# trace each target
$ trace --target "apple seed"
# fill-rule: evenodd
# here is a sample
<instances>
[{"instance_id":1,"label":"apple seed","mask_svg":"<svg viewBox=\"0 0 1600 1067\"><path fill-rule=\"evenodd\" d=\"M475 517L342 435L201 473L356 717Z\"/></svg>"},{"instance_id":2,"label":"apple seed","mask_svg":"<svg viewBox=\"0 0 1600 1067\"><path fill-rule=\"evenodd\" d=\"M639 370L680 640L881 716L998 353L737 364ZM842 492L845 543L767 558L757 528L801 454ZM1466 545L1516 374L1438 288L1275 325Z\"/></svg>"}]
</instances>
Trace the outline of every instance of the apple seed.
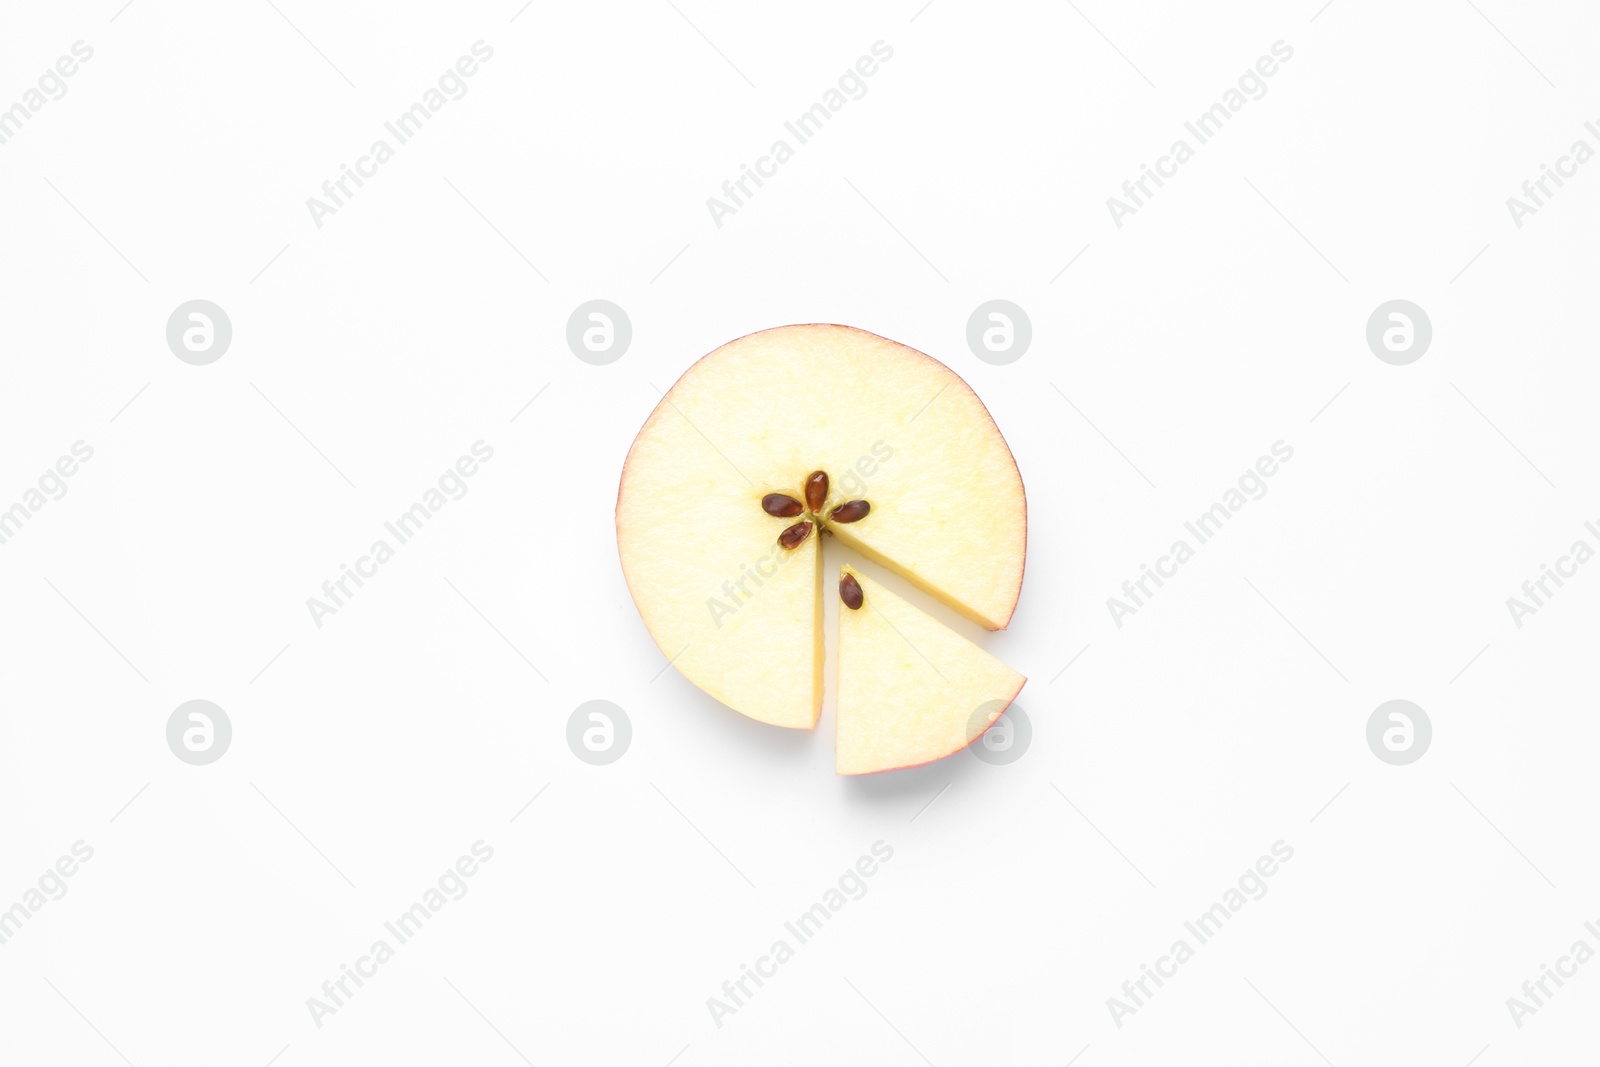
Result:
<instances>
[{"instance_id":1,"label":"apple seed","mask_svg":"<svg viewBox=\"0 0 1600 1067\"><path fill-rule=\"evenodd\" d=\"M784 549L794 549L804 541L811 532L813 524L809 521L801 521L785 529L778 537L778 542Z\"/></svg>"},{"instance_id":2,"label":"apple seed","mask_svg":"<svg viewBox=\"0 0 1600 1067\"><path fill-rule=\"evenodd\" d=\"M863 592L858 582L853 575L847 573L841 577L839 588L841 599L846 606L852 610L857 610L861 608L864 601Z\"/></svg>"},{"instance_id":3,"label":"apple seed","mask_svg":"<svg viewBox=\"0 0 1600 1067\"><path fill-rule=\"evenodd\" d=\"M827 497L829 486L829 477L824 471L818 470L811 474L807 479L805 485L805 494L806 504L812 512L819 512Z\"/></svg>"},{"instance_id":4,"label":"apple seed","mask_svg":"<svg viewBox=\"0 0 1600 1067\"><path fill-rule=\"evenodd\" d=\"M867 516L870 510L870 503L864 500L853 500L838 506L831 511L829 517L834 521L845 524L856 522Z\"/></svg>"},{"instance_id":5,"label":"apple seed","mask_svg":"<svg viewBox=\"0 0 1600 1067\"><path fill-rule=\"evenodd\" d=\"M803 507L800 501L781 493L771 493L763 497L761 503L763 510L770 515L777 517L793 517L801 514Z\"/></svg>"}]
</instances>

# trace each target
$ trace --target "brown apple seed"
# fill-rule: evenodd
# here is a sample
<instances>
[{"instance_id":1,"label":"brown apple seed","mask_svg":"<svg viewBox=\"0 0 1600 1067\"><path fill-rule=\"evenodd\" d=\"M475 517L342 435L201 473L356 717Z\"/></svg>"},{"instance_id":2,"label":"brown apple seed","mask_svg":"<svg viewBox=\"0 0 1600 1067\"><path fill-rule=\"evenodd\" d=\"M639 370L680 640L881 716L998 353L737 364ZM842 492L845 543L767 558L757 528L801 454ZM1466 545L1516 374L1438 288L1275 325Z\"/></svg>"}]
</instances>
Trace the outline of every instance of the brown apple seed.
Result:
<instances>
[{"instance_id":1,"label":"brown apple seed","mask_svg":"<svg viewBox=\"0 0 1600 1067\"><path fill-rule=\"evenodd\" d=\"M864 601L863 591L855 577L847 573L841 577L839 588L841 599L846 606L852 610L857 610L861 608Z\"/></svg>"},{"instance_id":2,"label":"brown apple seed","mask_svg":"<svg viewBox=\"0 0 1600 1067\"><path fill-rule=\"evenodd\" d=\"M827 497L829 486L829 477L824 471L818 470L810 475L805 481L805 494L806 504L812 512L819 512Z\"/></svg>"},{"instance_id":3,"label":"brown apple seed","mask_svg":"<svg viewBox=\"0 0 1600 1067\"><path fill-rule=\"evenodd\" d=\"M813 524L809 521L802 521L792 525L784 530L778 537L778 542L784 549L794 549L808 537L812 529Z\"/></svg>"},{"instance_id":4,"label":"brown apple seed","mask_svg":"<svg viewBox=\"0 0 1600 1067\"><path fill-rule=\"evenodd\" d=\"M801 514L803 507L800 501L781 493L770 493L763 497L761 503L763 509L767 514L777 517L793 517Z\"/></svg>"},{"instance_id":5,"label":"brown apple seed","mask_svg":"<svg viewBox=\"0 0 1600 1067\"><path fill-rule=\"evenodd\" d=\"M830 512L830 519L836 522L846 524L855 522L867 516L870 510L870 503L864 500L855 500L839 505Z\"/></svg>"}]
</instances>

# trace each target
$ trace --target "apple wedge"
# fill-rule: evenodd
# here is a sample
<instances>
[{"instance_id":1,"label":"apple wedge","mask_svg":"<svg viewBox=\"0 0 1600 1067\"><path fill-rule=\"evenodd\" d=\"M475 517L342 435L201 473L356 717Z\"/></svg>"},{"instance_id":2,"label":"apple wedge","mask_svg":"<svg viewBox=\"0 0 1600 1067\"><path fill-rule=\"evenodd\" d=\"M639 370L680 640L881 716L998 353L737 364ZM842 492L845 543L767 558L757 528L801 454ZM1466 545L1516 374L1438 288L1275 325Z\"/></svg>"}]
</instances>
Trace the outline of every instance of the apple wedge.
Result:
<instances>
[{"instance_id":1,"label":"apple wedge","mask_svg":"<svg viewBox=\"0 0 1600 1067\"><path fill-rule=\"evenodd\" d=\"M820 538L830 534L988 628L1004 628L1014 612L1022 581L1026 544L1026 502L1017 465L987 410L966 383L941 363L913 349L860 330L836 325L798 325L755 333L722 346L693 365L666 394L640 430L624 465L615 513L623 574L643 620L661 651L686 678L723 703L757 720L787 727L812 728L821 706Z\"/></svg>"},{"instance_id":2,"label":"apple wedge","mask_svg":"<svg viewBox=\"0 0 1600 1067\"><path fill-rule=\"evenodd\" d=\"M837 707L836 768L839 774L851 775L918 766L953 754L983 734L1002 714L1024 685L1026 677L876 582L847 566L841 568Z\"/></svg>"}]
</instances>

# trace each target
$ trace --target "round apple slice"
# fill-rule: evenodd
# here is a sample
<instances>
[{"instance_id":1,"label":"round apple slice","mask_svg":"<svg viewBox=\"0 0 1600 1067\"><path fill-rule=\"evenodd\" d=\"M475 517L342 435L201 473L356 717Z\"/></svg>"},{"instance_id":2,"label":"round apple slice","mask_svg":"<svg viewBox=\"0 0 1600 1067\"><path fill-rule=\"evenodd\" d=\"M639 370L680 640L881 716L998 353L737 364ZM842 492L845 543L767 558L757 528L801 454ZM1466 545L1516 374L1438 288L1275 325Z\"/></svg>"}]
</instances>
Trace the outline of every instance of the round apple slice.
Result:
<instances>
[{"instance_id":1,"label":"round apple slice","mask_svg":"<svg viewBox=\"0 0 1600 1067\"><path fill-rule=\"evenodd\" d=\"M1026 504L1020 475L997 427L973 391L947 367L918 351L863 331L838 325L797 325L762 331L724 345L692 366L664 397L640 431L624 465L616 513L619 549L625 576L641 616L664 655L691 681L732 708L764 722L810 729L820 710L822 653L818 599L821 536L828 532L991 630L1007 625L1019 596L1026 548ZM791 548L779 538L802 521L813 525Z\"/></svg>"}]
</instances>

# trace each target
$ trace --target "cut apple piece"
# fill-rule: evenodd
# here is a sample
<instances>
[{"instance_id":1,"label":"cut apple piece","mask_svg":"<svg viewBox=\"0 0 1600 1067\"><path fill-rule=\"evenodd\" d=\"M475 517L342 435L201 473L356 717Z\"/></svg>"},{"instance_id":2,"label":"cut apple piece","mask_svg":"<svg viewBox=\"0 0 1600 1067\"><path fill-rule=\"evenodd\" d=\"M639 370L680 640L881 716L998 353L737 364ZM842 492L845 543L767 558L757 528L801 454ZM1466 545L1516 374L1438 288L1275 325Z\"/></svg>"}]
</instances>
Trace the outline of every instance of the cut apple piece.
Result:
<instances>
[{"instance_id":1,"label":"cut apple piece","mask_svg":"<svg viewBox=\"0 0 1600 1067\"><path fill-rule=\"evenodd\" d=\"M619 552L629 590L657 646L685 677L730 707L765 723L810 728L820 712L822 647L817 613L819 538L829 533L990 629L1004 628L1014 612L1021 585L1026 545L1026 503L1016 463L988 412L966 383L939 362L912 349L861 330L835 325L801 325L768 330L733 341L701 359L667 392L642 428L624 464L616 511Z\"/></svg>"},{"instance_id":2,"label":"cut apple piece","mask_svg":"<svg viewBox=\"0 0 1600 1067\"><path fill-rule=\"evenodd\" d=\"M849 566L841 569L837 710L836 769L845 776L921 765L949 755L968 745L993 724L1019 692L1027 679L984 650Z\"/></svg>"},{"instance_id":3,"label":"cut apple piece","mask_svg":"<svg viewBox=\"0 0 1600 1067\"><path fill-rule=\"evenodd\" d=\"M823 700L823 632L818 588L821 576L821 537L807 521L769 516L751 499L724 500L707 490L697 506L663 505L658 515L640 515L637 551L623 556L631 585L658 591L659 596L635 596L660 649L677 670L714 698L754 719L777 726L813 729ZM664 546L675 544L680 551L663 551ZM625 522L619 508L619 534Z\"/></svg>"}]
</instances>

